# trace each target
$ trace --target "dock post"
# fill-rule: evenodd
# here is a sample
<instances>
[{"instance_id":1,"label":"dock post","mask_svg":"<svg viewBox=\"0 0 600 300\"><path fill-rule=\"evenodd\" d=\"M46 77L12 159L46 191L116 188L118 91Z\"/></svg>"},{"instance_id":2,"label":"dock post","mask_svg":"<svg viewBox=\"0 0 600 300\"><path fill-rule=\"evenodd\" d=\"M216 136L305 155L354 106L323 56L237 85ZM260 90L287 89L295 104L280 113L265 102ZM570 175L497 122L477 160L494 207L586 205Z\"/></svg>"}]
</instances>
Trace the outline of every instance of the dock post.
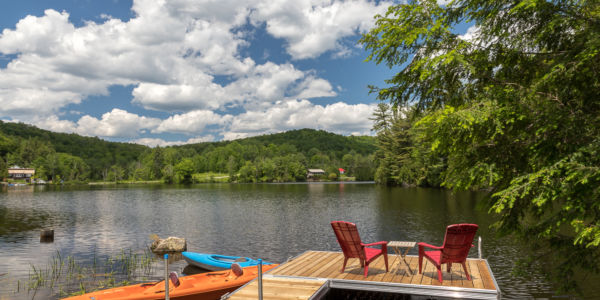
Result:
<instances>
[{"instance_id":1,"label":"dock post","mask_svg":"<svg viewBox=\"0 0 600 300\"><path fill-rule=\"evenodd\" d=\"M478 258L481 259L482 259L482 248L481 250L482 239L480 235L478 238Z\"/></svg>"},{"instance_id":2,"label":"dock post","mask_svg":"<svg viewBox=\"0 0 600 300\"><path fill-rule=\"evenodd\" d=\"M258 259L259 264L258 265L258 298L259 300L263 300L263 293L262 274L262 259Z\"/></svg>"},{"instance_id":3,"label":"dock post","mask_svg":"<svg viewBox=\"0 0 600 300\"><path fill-rule=\"evenodd\" d=\"M165 263L165 300L169 300L169 281L168 262L168 254L166 254L164 255Z\"/></svg>"}]
</instances>

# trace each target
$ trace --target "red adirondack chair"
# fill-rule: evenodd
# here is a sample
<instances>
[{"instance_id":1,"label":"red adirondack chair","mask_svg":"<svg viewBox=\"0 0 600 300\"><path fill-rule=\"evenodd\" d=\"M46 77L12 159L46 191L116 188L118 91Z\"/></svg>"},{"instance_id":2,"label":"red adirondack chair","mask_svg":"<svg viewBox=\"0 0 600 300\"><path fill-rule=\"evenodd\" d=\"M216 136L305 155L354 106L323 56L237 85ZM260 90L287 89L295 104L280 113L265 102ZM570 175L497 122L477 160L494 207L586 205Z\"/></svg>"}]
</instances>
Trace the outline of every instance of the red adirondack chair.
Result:
<instances>
[{"instance_id":1,"label":"red adirondack chair","mask_svg":"<svg viewBox=\"0 0 600 300\"><path fill-rule=\"evenodd\" d=\"M468 281L471 279L466 266L466 261L470 248L473 247L472 242L479 225L473 224L454 224L447 227L443 245L440 247L435 246L422 242L418 243L419 249L419 273L422 274L422 265L423 257L427 258L432 263L436 266L438 274L438 279L441 283L443 281L441 269L441 264L447 264L447 272L450 272L452 262L453 263L461 263ZM436 249L432 251L425 251L425 248Z\"/></svg>"},{"instance_id":2,"label":"red adirondack chair","mask_svg":"<svg viewBox=\"0 0 600 300\"><path fill-rule=\"evenodd\" d=\"M386 273L388 270L387 241L383 241L367 244L362 243L356 225L353 223L341 221L333 221L331 224L339 244L342 249L344 256L344 264L343 262L342 272L344 272L345 267L349 258L358 258L360 261L361 267L364 267L364 276L367 277L369 263L371 262L381 255L383 255L386 267ZM381 249L371 248L371 246L381 246Z\"/></svg>"}]
</instances>

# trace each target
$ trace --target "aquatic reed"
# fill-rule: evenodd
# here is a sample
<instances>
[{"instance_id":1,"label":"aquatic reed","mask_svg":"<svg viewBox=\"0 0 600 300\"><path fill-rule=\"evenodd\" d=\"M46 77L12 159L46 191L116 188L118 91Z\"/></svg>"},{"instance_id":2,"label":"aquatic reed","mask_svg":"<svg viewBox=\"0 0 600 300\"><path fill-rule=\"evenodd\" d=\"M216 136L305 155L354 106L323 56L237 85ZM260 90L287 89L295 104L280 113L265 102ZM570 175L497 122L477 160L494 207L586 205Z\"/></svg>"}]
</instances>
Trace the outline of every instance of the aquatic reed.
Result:
<instances>
[{"instance_id":1,"label":"aquatic reed","mask_svg":"<svg viewBox=\"0 0 600 300\"><path fill-rule=\"evenodd\" d=\"M127 285L133 281L146 280L152 276L154 271L154 263L159 259L148 248L141 253L136 253L130 249L128 250L121 250L119 254L101 259L93 252L91 261L83 262L78 261L72 256L63 257L58 250L49 260L48 265L42 267L30 265L27 283L23 285L19 279L17 282L15 292L29 292L37 293L38 289L49 289L51 293L61 297L78 294L82 294L90 291L118 286Z\"/></svg>"}]
</instances>

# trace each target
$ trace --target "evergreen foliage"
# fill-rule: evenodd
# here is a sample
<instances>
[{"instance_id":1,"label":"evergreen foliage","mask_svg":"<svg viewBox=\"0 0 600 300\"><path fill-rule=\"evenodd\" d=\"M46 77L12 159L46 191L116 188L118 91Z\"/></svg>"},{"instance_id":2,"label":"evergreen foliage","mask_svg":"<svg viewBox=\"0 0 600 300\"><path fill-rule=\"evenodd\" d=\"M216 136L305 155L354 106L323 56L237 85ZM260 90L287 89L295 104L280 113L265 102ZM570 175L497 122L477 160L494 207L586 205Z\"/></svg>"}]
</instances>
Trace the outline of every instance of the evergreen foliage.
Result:
<instances>
[{"instance_id":1,"label":"evergreen foliage","mask_svg":"<svg viewBox=\"0 0 600 300\"><path fill-rule=\"evenodd\" d=\"M376 27L360 39L370 53L369 59L401 70L386 82L387 88L371 87L380 99L391 102L392 106L413 111L409 133L412 157L417 159L417 170L430 168L432 172L416 172L411 180L418 182L422 176L445 187L465 189L490 188L490 212L499 215L500 221L495 225L500 233L521 237L538 250L535 259L524 260L530 262L542 259L547 261L548 274L562 289L574 289L576 271L600 273L600 162L597 158L600 149L600 2L581 0L545 1L456 0L443 7L434 0L420 0L390 7L385 15L376 16ZM392 167L378 171L378 178L392 178L405 163L404 157L407 153L394 148L390 135L405 140L405 130L391 134L392 123L382 122L384 110L382 106L375 115L379 144L385 153L378 155ZM454 28L463 23L475 24L466 36L456 35Z\"/></svg>"}]
</instances>

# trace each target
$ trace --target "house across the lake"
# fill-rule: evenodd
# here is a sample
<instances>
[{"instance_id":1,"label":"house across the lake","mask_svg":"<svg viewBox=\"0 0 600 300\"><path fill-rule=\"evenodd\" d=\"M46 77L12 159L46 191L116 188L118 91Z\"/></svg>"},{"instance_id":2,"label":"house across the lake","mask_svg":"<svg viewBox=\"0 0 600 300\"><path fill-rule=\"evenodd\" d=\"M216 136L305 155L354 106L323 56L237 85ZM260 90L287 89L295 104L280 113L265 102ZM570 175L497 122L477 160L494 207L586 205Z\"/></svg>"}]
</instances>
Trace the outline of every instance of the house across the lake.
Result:
<instances>
[{"instance_id":1,"label":"house across the lake","mask_svg":"<svg viewBox=\"0 0 600 300\"><path fill-rule=\"evenodd\" d=\"M28 182L35 173L35 169L31 168L22 168L18 166L14 166L10 168L8 168L8 174L9 178L16 179L24 179Z\"/></svg>"},{"instance_id":2,"label":"house across the lake","mask_svg":"<svg viewBox=\"0 0 600 300\"><path fill-rule=\"evenodd\" d=\"M308 169L307 179L313 178L313 177L321 175L325 175L327 173L324 170L320 169Z\"/></svg>"}]
</instances>

